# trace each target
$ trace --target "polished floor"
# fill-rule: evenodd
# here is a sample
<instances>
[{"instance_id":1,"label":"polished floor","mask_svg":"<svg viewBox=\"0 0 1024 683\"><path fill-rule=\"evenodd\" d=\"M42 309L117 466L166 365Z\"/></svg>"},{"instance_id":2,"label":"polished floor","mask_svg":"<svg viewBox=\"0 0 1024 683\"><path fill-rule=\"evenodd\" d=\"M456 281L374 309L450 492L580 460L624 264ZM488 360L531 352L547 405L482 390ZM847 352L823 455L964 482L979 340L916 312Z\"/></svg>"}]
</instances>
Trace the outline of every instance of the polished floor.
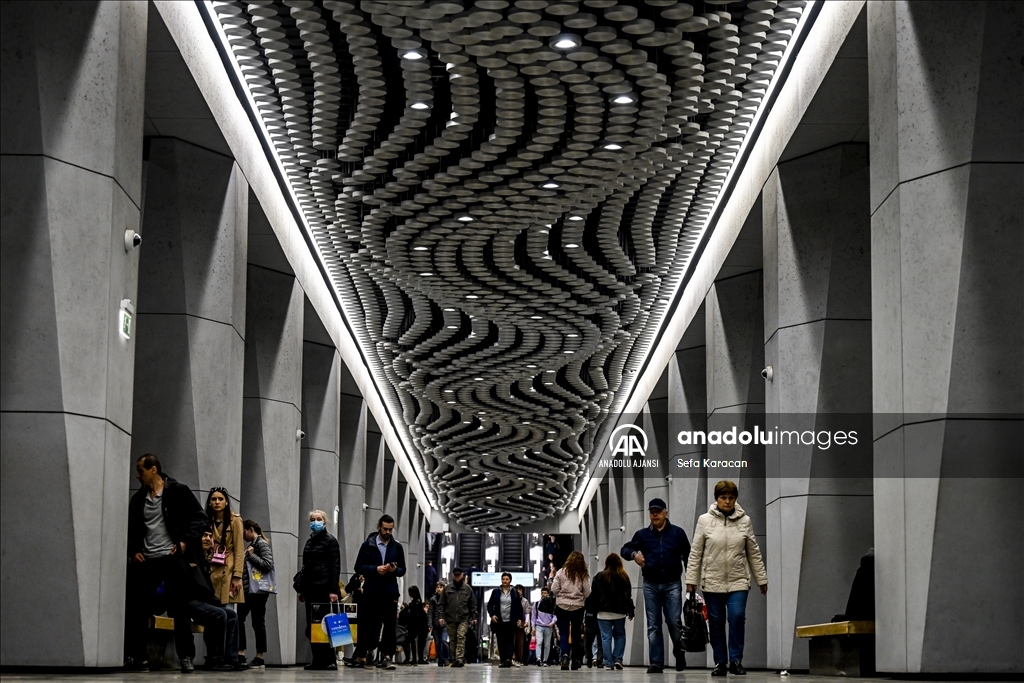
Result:
<instances>
[{"instance_id":1,"label":"polished floor","mask_svg":"<svg viewBox=\"0 0 1024 683\"><path fill-rule=\"evenodd\" d=\"M490 665L470 665L462 669L440 668L432 666L408 667L401 666L394 672L374 670L343 670L335 672L306 672L299 667L276 668L238 673L211 673L199 672L189 677L173 671L125 674L118 673L100 674L14 674L0 675L0 681L77 681L83 683L101 683L134 682L150 680L186 680L198 683L220 683L250 681L261 683L294 683L323 681L341 678L351 681L382 681L395 678L411 681L423 681L465 683L538 683L542 681L561 682L619 681L627 683L644 683L653 681L712 682L709 669L682 672L666 671L662 676L647 676L644 668L632 667L619 672L585 668L575 672L563 672L556 668L541 669L530 667L502 670ZM747 683L834 683L841 679L803 675L782 676L772 672L751 672L745 677L729 676L727 681ZM845 678L846 681L882 680Z\"/></svg>"}]
</instances>

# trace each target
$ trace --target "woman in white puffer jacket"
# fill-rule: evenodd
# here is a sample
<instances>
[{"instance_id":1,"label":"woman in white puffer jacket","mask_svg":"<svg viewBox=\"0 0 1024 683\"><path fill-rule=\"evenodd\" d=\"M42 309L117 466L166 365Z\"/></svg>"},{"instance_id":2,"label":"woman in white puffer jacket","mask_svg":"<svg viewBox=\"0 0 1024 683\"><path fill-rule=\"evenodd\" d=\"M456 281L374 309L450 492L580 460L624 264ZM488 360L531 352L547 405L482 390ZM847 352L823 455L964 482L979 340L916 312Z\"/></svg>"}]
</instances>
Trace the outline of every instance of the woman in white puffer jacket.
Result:
<instances>
[{"instance_id":1,"label":"woman in white puffer jacket","mask_svg":"<svg viewBox=\"0 0 1024 683\"><path fill-rule=\"evenodd\" d=\"M699 584L708 607L709 631L716 666L711 676L725 676L728 672L738 675L746 674L742 664L746 602L751 583L750 576L751 569L762 594L767 594L768 578L750 519L737 503L738 488L733 481L722 480L715 485L716 502L699 520L693 536L686 576L687 591L693 593ZM725 622L729 624L728 645L726 639Z\"/></svg>"}]
</instances>

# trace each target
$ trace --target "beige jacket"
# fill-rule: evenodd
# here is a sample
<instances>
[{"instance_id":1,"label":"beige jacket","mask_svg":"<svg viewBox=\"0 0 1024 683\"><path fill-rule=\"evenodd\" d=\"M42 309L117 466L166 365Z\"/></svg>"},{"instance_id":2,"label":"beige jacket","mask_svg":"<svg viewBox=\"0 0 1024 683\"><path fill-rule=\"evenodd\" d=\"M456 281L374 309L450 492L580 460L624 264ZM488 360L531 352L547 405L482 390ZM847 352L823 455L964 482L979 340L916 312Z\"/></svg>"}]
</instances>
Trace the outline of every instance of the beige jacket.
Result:
<instances>
[{"instance_id":1,"label":"beige jacket","mask_svg":"<svg viewBox=\"0 0 1024 683\"><path fill-rule=\"evenodd\" d=\"M214 541L215 547L224 546L227 551L227 565L212 565L211 570L211 579L218 598L223 604L244 602L245 595L242 590L230 597L230 584L232 578L241 578L245 568L245 543L243 535L243 523L241 518L237 513L232 513L230 524L226 529L226 539L222 541L219 526L214 525Z\"/></svg>"},{"instance_id":2,"label":"beige jacket","mask_svg":"<svg viewBox=\"0 0 1024 683\"><path fill-rule=\"evenodd\" d=\"M727 520L713 503L708 512L700 516L693 538L687 568L685 583L697 585L705 592L720 593L749 590L751 568L757 585L768 584L768 578L759 547L756 541L750 519L737 503L734 512Z\"/></svg>"},{"instance_id":3,"label":"beige jacket","mask_svg":"<svg viewBox=\"0 0 1024 683\"><path fill-rule=\"evenodd\" d=\"M585 577L580 584L571 580L567 575L564 568L560 568L556 574L550 588L551 594L555 597L556 605L566 610L583 609L586 599L591 594L591 583L589 575Z\"/></svg>"}]
</instances>

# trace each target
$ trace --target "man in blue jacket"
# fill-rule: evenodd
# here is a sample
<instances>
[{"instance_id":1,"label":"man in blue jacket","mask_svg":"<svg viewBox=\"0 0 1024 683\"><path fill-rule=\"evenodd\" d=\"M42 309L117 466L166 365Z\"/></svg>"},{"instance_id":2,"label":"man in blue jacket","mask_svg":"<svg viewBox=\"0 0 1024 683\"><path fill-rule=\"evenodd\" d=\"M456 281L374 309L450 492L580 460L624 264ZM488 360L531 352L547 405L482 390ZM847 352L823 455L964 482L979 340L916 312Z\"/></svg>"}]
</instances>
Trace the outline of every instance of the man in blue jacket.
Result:
<instances>
[{"instance_id":1,"label":"man in blue jacket","mask_svg":"<svg viewBox=\"0 0 1024 683\"><path fill-rule=\"evenodd\" d=\"M363 590L359 608L359 639L354 659L359 661L379 646L381 658L380 668L395 670L393 659L396 648L396 625L400 593L397 578L405 576L407 568L403 546L393 536L395 523L392 516L385 514L378 521L377 532L370 534L360 548L355 563L355 572L364 577Z\"/></svg>"},{"instance_id":2,"label":"man in blue jacket","mask_svg":"<svg viewBox=\"0 0 1024 683\"><path fill-rule=\"evenodd\" d=\"M663 612L672 639L677 671L685 670L685 653L682 646L682 588L681 581L684 563L690 552L690 542L684 530L668 521L667 507L664 500L656 497L649 502L650 525L637 531L631 540L622 547L620 554L624 559L633 561L641 567L642 574L650 663L647 673L663 673L665 660L662 621Z\"/></svg>"}]
</instances>

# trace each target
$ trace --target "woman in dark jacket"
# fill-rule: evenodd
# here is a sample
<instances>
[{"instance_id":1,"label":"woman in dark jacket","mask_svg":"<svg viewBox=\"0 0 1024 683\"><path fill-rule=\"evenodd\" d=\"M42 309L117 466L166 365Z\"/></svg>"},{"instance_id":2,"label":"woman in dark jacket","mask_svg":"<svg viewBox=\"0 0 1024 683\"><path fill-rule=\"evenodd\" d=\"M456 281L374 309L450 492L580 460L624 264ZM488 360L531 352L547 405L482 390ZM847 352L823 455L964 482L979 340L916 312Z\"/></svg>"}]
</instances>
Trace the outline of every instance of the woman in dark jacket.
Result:
<instances>
[{"instance_id":1,"label":"woman in dark jacket","mask_svg":"<svg viewBox=\"0 0 1024 683\"><path fill-rule=\"evenodd\" d=\"M303 549L301 575L299 582L300 591L299 600L305 602L306 610L305 636L311 638L312 605L318 603L337 602L339 598L340 584L340 550L338 542L326 529L326 514L319 510L313 510L309 515L311 533ZM306 665L305 669L333 670L337 668L334 651L329 644L311 642L313 663Z\"/></svg>"},{"instance_id":2,"label":"woman in dark jacket","mask_svg":"<svg viewBox=\"0 0 1024 683\"><path fill-rule=\"evenodd\" d=\"M259 524L252 520L248 519L243 522L243 536L247 544L245 552L246 570L242 574L245 602L238 606L239 634L239 660L244 661L246 646L245 620L248 615L252 614L252 624L256 641L256 654L249 667L261 669L265 668L264 654L267 648L266 609L271 593L261 592L253 592L256 588L250 585L249 568L265 575L274 570L274 563L271 548Z\"/></svg>"},{"instance_id":3,"label":"woman in dark jacket","mask_svg":"<svg viewBox=\"0 0 1024 683\"><path fill-rule=\"evenodd\" d=\"M631 582L618 554L612 553L606 557L604 569L594 577L590 599L597 614L597 619L601 634L606 669L616 669L621 670L626 641L625 620L635 618L635 609L632 597Z\"/></svg>"},{"instance_id":4,"label":"woman in dark jacket","mask_svg":"<svg viewBox=\"0 0 1024 683\"><path fill-rule=\"evenodd\" d=\"M405 647L407 659L406 663L412 665L423 663L422 659L429 628L426 607L418 587L412 586L408 591L411 600L404 609L404 624L407 630L407 638Z\"/></svg>"},{"instance_id":5,"label":"woman in dark jacket","mask_svg":"<svg viewBox=\"0 0 1024 683\"><path fill-rule=\"evenodd\" d=\"M511 668L514 649L515 630L523 626L524 616L521 598L516 590L511 586L512 576L509 572L503 572L501 576L501 587L493 590L487 604L487 611L490 618L490 629L496 636L501 661L500 668Z\"/></svg>"}]
</instances>

